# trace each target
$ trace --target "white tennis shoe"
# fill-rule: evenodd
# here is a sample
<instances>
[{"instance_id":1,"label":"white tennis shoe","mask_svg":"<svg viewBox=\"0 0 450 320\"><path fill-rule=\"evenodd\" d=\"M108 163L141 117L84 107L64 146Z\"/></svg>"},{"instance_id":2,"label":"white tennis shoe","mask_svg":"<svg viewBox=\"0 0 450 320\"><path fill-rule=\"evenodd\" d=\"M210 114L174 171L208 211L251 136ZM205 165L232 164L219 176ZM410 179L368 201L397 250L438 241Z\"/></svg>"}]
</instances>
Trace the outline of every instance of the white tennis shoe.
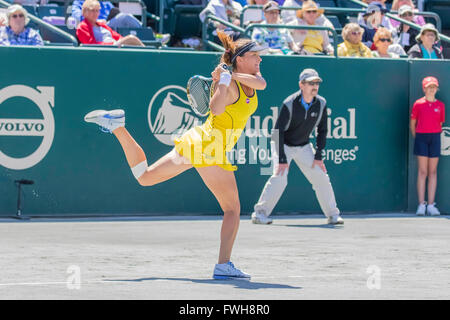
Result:
<instances>
[{"instance_id":1,"label":"white tennis shoe","mask_svg":"<svg viewBox=\"0 0 450 320\"><path fill-rule=\"evenodd\" d=\"M87 122L94 123L100 126L100 127L103 132L107 132L111 133L116 129L120 127L125 127L125 114L124 110L120 109L108 111L104 110L95 110L85 115L84 120Z\"/></svg>"},{"instance_id":2,"label":"white tennis shoe","mask_svg":"<svg viewBox=\"0 0 450 320\"><path fill-rule=\"evenodd\" d=\"M425 202L423 202L419 204L417 209L416 214L418 216L425 216L427 208L427 203Z\"/></svg>"},{"instance_id":3,"label":"white tennis shoe","mask_svg":"<svg viewBox=\"0 0 450 320\"><path fill-rule=\"evenodd\" d=\"M219 280L228 280L232 279L237 280L247 280L247 281L251 279L251 275L247 274L236 268L232 262L229 262L221 264L216 264L214 269L213 278Z\"/></svg>"},{"instance_id":4,"label":"white tennis shoe","mask_svg":"<svg viewBox=\"0 0 450 320\"><path fill-rule=\"evenodd\" d=\"M328 224L336 225L339 224L344 224L344 221L340 215L338 214L339 215L335 215L328 217L328 221L327 219Z\"/></svg>"},{"instance_id":5,"label":"white tennis shoe","mask_svg":"<svg viewBox=\"0 0 450 320\"><path fill-rule=\"evenodd\" d=\"M435 205L437 204L435 203L428 205L426 209L428 214L432 216L438 216L440 215L440 211L438 209Z\"/></svg>"},{"instance_id":6,"label":"white tennis shoe","mask_svg":"<svg viewBox=\"0 0 450 320\"><path fill-rule=\"evenodd\" d=\"M257 212L253 212L251 216L252 222L254 224L270 224L274 221L272 219L267 216L266 215L264 212L259 211Z\"/></svg>"}]
</instances>

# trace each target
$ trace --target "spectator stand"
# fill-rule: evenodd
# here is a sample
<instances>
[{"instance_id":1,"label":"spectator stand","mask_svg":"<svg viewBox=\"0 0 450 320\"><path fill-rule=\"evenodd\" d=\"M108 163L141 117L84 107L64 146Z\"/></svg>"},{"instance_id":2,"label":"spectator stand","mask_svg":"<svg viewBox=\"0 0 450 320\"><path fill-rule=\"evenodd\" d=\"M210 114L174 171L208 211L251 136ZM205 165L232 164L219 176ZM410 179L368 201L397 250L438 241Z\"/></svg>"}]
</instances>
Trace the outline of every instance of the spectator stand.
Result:
<instances>
[{"instance_id":1,"label":"spectator stand","mask_svg":"<svg viewBox=\"0 0 450 320\"><path fill-rule=\"evenodd\" d=\"M136 36L147 46L154 48L159 48L162 46L161 41L156 39L153 31L151 28L147 28L147 8L145 3L141 0L108 0L117 6L122 13L127 13L140 18L142 24L142 28L118 28L117 32L123 36L131 34ZM51 14L56 12L59 14L63 13L64 25L57 25L65 31L72 34L76 37L76 23L72 17L71 18L73 0L60 0L64 3L60 10L51 11L53 7L39 6L38 11L43 7L42 14ZM42 16L43 19L50 18L47 16ZM56 17L54 21L58 21Z\"/></svg>"},{"instance_id":2,"label":"spectator stand","mask_svg":"<svg viewBox=\"0 0 450 320\"><path fill-rule=\"evenodd\" d=\"M76 37L76 21L71 17L73 0L52 0L51 3L44 5L24 5L23 7L28 11L30 19L29 26L39 30L46 46L49 45L55 45L59 46L63 45L78 46L78 41ZM164 47L160 39L156 38L152 28L146 28L148 15L145 3L141 0L111 0L109 1L117 5L121 12L128 13L141 17L143 28L120 28L116 31L123 36L131 34L135 35L140 38L147 48L155 48L160 49ZM0 7L6 8L12 3L0 0Z\"/></svg>"},{"instance_id":3,"label":"spectator stand","mask_svg":"<svg viewBox=\"0 0 450 320\"><path fill-rule=\"evenodd\" d=\"M148 3L151 11L155 16L159 17L158 32L161 33L167 33L171 35L172 39L171 43L174 44L185 39L197 38L200 45L202 34L202 24L199 18L199 14L207 4L207 0L202 0L203 5L188 5L184 4L179 0L143 0Z\"/></svg>"},{"instance_id":4,"label":"spectator stand","mask_svg":"<svg viewBox=\"0 0 450 320\"><path fill-rule=\"evenodd\" d=\"M361 4L359 8L355 8L357 4L353 8L347 7L343 8L337 7L319 7L325 10L325 15L335 27L339 33L340 29L346 24L350 22L357 22L357 15L366 11L362 7L368 6L364 2L360 2ZM417 12L416 15L420 15L427 19L432 19L434 24L439 31L441 31L441 18L436 13L432 12ZM249 9L262 9L263 6L253 5L243 7L240 18L240 23L241 27L243 26L244 12ZM299 7L280 7L280 10L299 10ZM393 13L397 15L397 11L393 11L387 14L388 17L397 20L399 19L391 14ZM360 1L354 0L346 0L349 1Z\"/></svg>"},{"instance_id":5,"label":"spectator stand","mask_svg":"<svg viewBox=\"0 0 450 320\"><path fill-rule=\"evenodd\" d=\"M154 31L152 28L147 28L147 7L145 3L141 0L108 0L119 8L120 12L130 14L137 17L141 17L142 28L117 28L117 32L123 36L132 35L136 36L147 46L152 47L159 48L163 45L160 40L156 39Z\"/></svg>"},{"instance_id":6,"label":"spectator stand","mask_svg":"<svg viewBox=\"0 0 450 320\"><path fill-rule=\"evenodd\" d=\"M36 7L32 6L23 6L29 12L28 16L30 19L29 27L39 30L44 41L44 45L56 45L60 46L63 45L74 46L78 46L78 41L74 36L67 32L43 20L37 16L38 14ZM11 4L3 0L0 0L0 8L8 8Z\"/></svg>"},{"instance_id":7,"label":"spectator stand","mask_svg":"<svg viewBox=\"0 0 450 320\"><path fill-rule=\"evenodd\" d=\"M142 25L145 28L147 25L147 8L145 3L141 0L107 0L114 4L118 7L121 12L131 14L135 16L140 17ZM63 3L62 5L63 9L62 10L65 21L64 25L70 25L74 24L70 21L70 17L72 12L72 7L73 0L58 0ZM48 9L51 11L51 8ZM100 2L103 0L99 0Z\"/></svg>"},{"instance_id":8,"label":"spectator stand","mask_svg":"<svg viewBox=\"0 0 450 320\"><path fill-rule=\"evenodd\" d=\"M325 10L325 15L333 25L337 34L336 38L333 38L332 42L337 41L337 44L343 41L342 39L341 32L344 25L350 22L357 22L357 15L364 12L367 5L363 2L356 0L346 0L346 7L320 7ZM441 31L441 18L435 12L417 12L416 15L421 15L428 20L432 19L438 30ZM386 14L388 17L406 24L420 31L421 26L402 19L395 15L397 11L393 11ZM241 27L244 27L244 14L247 9L262 9L263 6L254 5L244 6L240 16L240 23ZM280 7L280 10L299 10L299 7ZM447 41L448 37L440 34L441 40L445 42ZM352 7L347 3L353 3Z\"/></svg>"},{"instance_id":9,"label":"spectator stand","mask_svg":"<svg viewBox=\"0 0 450 320\"><path fill-rule=\"evenodd\" d=\"M203 25L203 40L204 50L210 47L218 51L222 51L226 50L223 47L209 39L210 34L208 31L208 27L211 21L215 21L220 23L230 28L234 31L240 32L242 34L250 38L251 38L251 33L254 28L267 28L290 29L317 30L326 30L332 33L333 39L334 54L337 58L337 34L335 30L331 28L323 26L299 26L276 24L252 24L248 25L245 29L238 27L227 21L221 19L212 15L208 14L205 19Z\"/></svg>"},{"instance_id":10,"label":"spectator stand","mask_svg":"<svg viewBox=\"0 0 450 320\"><path fill-rule=\"evenodd\" d=\"M440 16L434 12L431 12L426 11L422 12L416 12L413 14L422 16L427 20L425 21L430 22L434 24L440 33L442 30L442 21ZM403 22L404 20L395 15L399 12L395 11L391 11L387 13L386 14L387 17L395 20ZM367 4L361 1L357 0L344 0L350 2L351 2L364 8L368 6ZM434 21L429 21L431 19Z\"/></svg>"},{"instance_id":11,"label":"spectator stand","mask_svg":"<svg viewBox=\"0 0 450 320\"><path fill-rule=\"evenodd\" d=\"M425 11L423 12L415 12L414 15L421 15L427 19L434 19L436 28L439 32L439 37L441 42L444 49L444 58L449 59L450 50L450 37L442 33L442 22L441 18L438 14L434 12ZM392 11L386 14L386 16L392 19L396 20L413 28L420 31L421 27L418 25L405 20L395 15L398 11ZM365 7L368 5L358 0L346 0ZM428 0L431 1L436 1L434 0ZM425 8L427 8L426 5L425 3ZM450 3L449 6L450 8Z\"/></svg>"},{"instance_id":12,"label":"spectator stand","mask_svg":"<svg viewBox=\"0 0 450 320\"><path fill-rule=\"evenodd\" d=\"M331 33L332 33L334 54L335 57L337 57L337 31L332 28L324 26L300 26L292 25L272 24L249 24L245 29L244 33L247 37L251 38L251 35L254 28L261 28L284 29L290 29L313 30L318 30L320 31L325 30Z\"/></svg>"},{"instance_id":13,"label":"spectator stand","mask_svg":"<svg viewBox=\"0 0 450 320\"><path fill-rule=\"evenodd\" d=\"M334 27L337 34L337 39L340 40L340 34L344 25L348 22L348 15L352 13L356 15L364 10L360 9L356 9L338 8L336 6L324 7L321 6L320 8L325 10L325 14L326 18L330 20ZM244 28L244 15L246 10L253 9L261 9L262 11L263 6L257 5L249 5L244 7L241 13L240 18L240 26ZM281 6L279 10L291 10L295 11L299 10L299 7L285 7ZM334 1L329 2L334 4Z\"/></svg>"}]
</instances>

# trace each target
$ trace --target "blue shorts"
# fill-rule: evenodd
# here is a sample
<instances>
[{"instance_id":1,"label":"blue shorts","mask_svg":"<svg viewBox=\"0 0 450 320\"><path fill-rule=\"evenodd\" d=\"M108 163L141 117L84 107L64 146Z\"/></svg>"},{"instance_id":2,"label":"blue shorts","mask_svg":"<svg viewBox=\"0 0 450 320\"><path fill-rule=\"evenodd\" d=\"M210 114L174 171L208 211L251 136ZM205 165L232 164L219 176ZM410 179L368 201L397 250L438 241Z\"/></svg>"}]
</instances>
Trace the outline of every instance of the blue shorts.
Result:
<instances>
[{"instance_id":1,"label":"blue shorts","mask_svg":"<svg viewBox=\"0 0 450 320\"><path fill-rule=\"evenodd\" d=\"M439 157L441 153L441 133L416 133L416 137L414 143L414 155L427 157L431 158L435 157Z\"/></svg>"}]
</instances>

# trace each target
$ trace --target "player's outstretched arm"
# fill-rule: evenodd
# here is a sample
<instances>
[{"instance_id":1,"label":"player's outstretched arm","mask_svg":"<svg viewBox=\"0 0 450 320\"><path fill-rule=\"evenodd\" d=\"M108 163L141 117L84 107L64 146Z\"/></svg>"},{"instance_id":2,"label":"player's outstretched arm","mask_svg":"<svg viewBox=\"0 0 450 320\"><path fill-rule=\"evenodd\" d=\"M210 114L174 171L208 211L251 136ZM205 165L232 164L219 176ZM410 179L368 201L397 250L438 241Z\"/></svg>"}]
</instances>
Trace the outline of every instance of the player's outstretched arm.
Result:
<instances>
[{"instance_id":1,"label":"player's outstretched arm","mask_svg":"<svg viewBox=\"0 0 450 320\"><path fill-rule=\"evenodd\" d=\"M237 81L243 84L248 87L252 88L256 90L263 90L265 89L267 85L265 80L262 76L260 72L255 75L243 73L239 73L233 72L232 77L232 79Z\"/></svg>"}]
</instances>

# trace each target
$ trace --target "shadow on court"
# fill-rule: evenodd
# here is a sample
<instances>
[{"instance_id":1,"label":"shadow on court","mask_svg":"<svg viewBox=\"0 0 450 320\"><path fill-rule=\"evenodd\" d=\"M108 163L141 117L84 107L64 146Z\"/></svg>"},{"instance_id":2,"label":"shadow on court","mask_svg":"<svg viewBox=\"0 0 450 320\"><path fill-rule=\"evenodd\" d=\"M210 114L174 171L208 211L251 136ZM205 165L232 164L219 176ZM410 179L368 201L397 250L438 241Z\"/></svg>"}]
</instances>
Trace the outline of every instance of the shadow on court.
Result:
<instances>
[{"instance_id":1,"label":"shadow on court","mask_svg":"<svg viewBox=\"0 0 450 320\"><path fill-rule=\"evenodd\" d=\"M202 284L215 284L213 285L221 284L233 286L235 288L251 290L266 289L302 289L302 287L297 287L288 285L268 283L250 281L242 280L225 280L203 279L177 278L167 278L149 277L151 278L128 279L110 280L106 279L103 281L118 282L136 282L155 281L159 280L176 281L182 281L195 283Z\"/></svg>"},{"instance_id":2,"label":"shadow on court","mask_svg":"<svg viewBox=\"0 0 450 320\"><path fill-rule=\"evenodd\" d=\"M320 224L298 224L294 225L290 224L273 224L273 226L291 227L304 228L313 228L332 229L342 229L345 227L342 225L338 225Z\"/></svg>"}]
</instances>

